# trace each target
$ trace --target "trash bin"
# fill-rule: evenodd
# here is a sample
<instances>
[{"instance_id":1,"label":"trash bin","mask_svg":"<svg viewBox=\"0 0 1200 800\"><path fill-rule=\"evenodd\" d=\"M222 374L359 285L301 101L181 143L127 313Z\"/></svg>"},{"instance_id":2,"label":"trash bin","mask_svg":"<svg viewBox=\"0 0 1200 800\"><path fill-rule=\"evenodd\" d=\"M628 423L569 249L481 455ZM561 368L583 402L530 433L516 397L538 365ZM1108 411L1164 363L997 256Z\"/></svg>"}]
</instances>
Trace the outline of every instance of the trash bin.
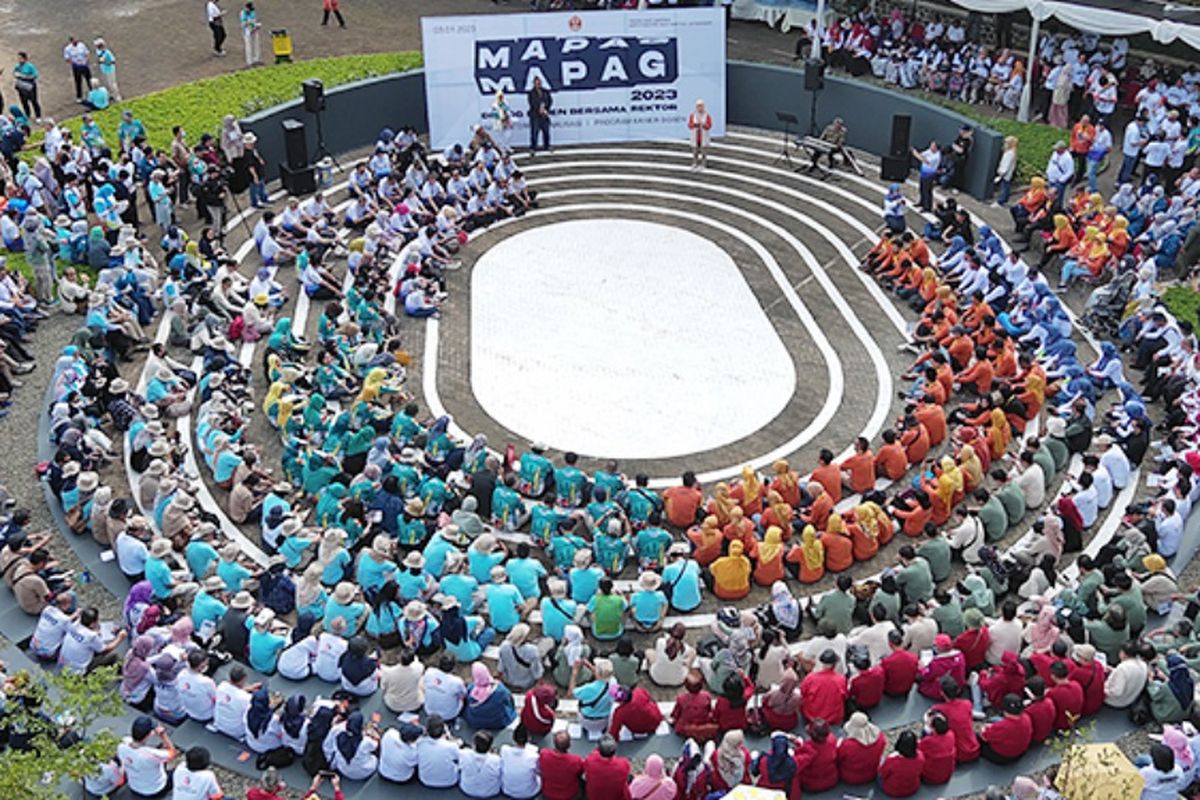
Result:
<instances>
[{"instance_id":1,"label":"trash bin","mask_svg":"<svg viewBox=\"0 0 1200 800\"><path fill-rule=\"evenodd\" d=\"M275 63L291 62L293 53L293 45L291 37L286 29L276 29L271 31L273 56L275 57Z\"/></svg>"},{"instance_id":2,"label":"trash bin","mask_svg":"<svg viewBox=\"0 0 1200 800\"><path fill-rule=\"evenodd\" d=\"M316 163L317 183L320 188L327 189L331 187L333 183L333 161L331 157L325 157Z\"/></svg>"}]
</instances>

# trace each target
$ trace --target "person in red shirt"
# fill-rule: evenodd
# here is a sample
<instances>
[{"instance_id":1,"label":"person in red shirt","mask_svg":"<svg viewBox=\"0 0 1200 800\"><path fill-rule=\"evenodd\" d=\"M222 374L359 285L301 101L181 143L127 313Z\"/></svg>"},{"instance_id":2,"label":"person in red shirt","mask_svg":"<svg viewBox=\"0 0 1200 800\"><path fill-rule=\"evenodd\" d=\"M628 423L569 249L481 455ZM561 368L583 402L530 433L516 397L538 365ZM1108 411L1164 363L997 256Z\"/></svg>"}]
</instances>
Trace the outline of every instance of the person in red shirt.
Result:
<instances>
[{"instance_id":1,"label":"person in red shirt","mask_svg":"<svg viewBox=\"0 0 1200 800\"><path fill-rule=\"evenodd\" d=\"M871 723L865 713L859 711L852 714L843 727L845 737L839 741L837 749L837 771L840 781L852 785L863 785L871 782L878 772L879 764L886 746L886 739L879 727Z\"/></svg>"},{"instance_id":2,"label":"person in red shirt","mask_svg":"<svg viewBox=\"0 0 1200 800\"><path fill-rule=\"evenodd\" d=\"M789 797L799 797L799 789L797 785L798 768L792 746L792 736L785 732L776 730L771 734L769 751L761 754L752 766L752 771L757 775L756 786L783 792Z\"/></svg>"},{"instance_id":3,"label":"person in red shirt","mask_svg":"<svg viewBox=\"0 0 1200 800\"><path fill-rule=\"evenodd\" d=\"M871 666L869 657L863 653L854 657L852 663L856 671L849 681L848 687L849 697L855 708L866 711L875 708L880 702L883 696L886 679L885 672L882 664Z\"/></svg>"},{"instance_id":4,"label":"person in red shirt","mask_svg":"<svg viewBox=\"0 0 1200 800\"><path fill-rule=\"evenodd\" d=\"M276 768L271 767L264 772L258 785L247 790L247 800L286 800L286 787L283 780L279 776ZM321 781L322 776L318 773L309 789L310 793L315 793Z\"/></svg>"},{"instance_id":5,"label":"person in red shirt","mask_svg":"<svg viewBox=\"0 0 1200 800\"><path fill-rule=\"evenodd\" d=\"M1032 744L1040 744L1049 738L1054 729L1056 710L1053 702L1050 697L1046 696L1045 683L1041 678L1035 675L1026 681L1026 692L1030 700L1024 711L1030 719L1032 728Z\"/></svg>"},{"instance_id":6,"label":"person in red shirt","mask_svg":"<svg viewBox=\"0 0 1200 800\"><path fill-rule=\"evenodd\" d=\"M948 432L946 413L942 406L934 402L932 397L925 395L923 400L915 406L912 413L917 420L925 427L929 434L931 446L938 446L945 440Z\"/></svg>"},{"instance_id":7,"label":"person in red shirt","mask_svg":"<svg viewBox=\"0 0 1200 800\"><path fill-rule=\"evenodd\" d=\"M748 685L738 673L733 673L726 677L722 689L722 693L716 700L713 717L717 725L718 735L722 735L731 730L743 730L747 723L747 713L746 704L748 695L753 693L753 685Z\"/></svg>"},{"instance_id":8,"label":"person in red shirt","mask_svg":"<svg viewBox=\"0 0 1200 800\"><path fill-rule=\"evenodd\" d=\"M542 780L542 795L548 800L577 800L580 795L580 782L584 769L584 759L569 751L571 740L570 735L565 729L554 733L554 749L544 748L540 751L538 759L539 770Z\"/></svg>"},{"instance_id":9,"label":"person in red shirt","mask_svg":"<svg viewBox=\"0 0 1200 800\"><path fill-rule=\"evenodd\" d=\"M799 516L805 523L813 525L817 530L825 530L830 515L834 509L835 504L820 482L810 482L806 489L812 497L812 502L807 508L799 512Z\"/></svg>"},{"instance_id":10,"label":"person in red shirt","mask_svg":"<svg viewBox=\"0 0 1200 800\"><path fill-rule=\"evenodd\" d=\"M813 719L806 725L809 738L796 748L796 759L799 775L800 789L805 792L819 793L831 789L837 784L839 777L837 770L829 768L837 761L837 742L831 734L828 723L822 719Z\"/></svg>"},{"instance_id":11,"label":"person in red shirt","mask_svg":"<svg viewBox=\"0 0 1200 800\"><path fill-rule=\"evenodd\" d=\"M725 733L719 745L713 752L711 758L712 773L711 777L712 789L716 791L728 791L742 783L751 784L750 768L751 756L749 751L744 745L744 733L740 730L732 730Z\"/></svg>"},{"instance_id":12,"label":"person in red shirt","mask_svg":"<svg viewBox=\"0 0 1200 800\"><path fill-rule=\"evenodd\" d=\"M974 729L973 718L974 709L971 701L960 697L962 687L949 675L942 677L941 685L944 701L933 706L931 710L941 713L946 718L955 737L957 763L965 763L975 761L979 756L980 746Z\"/></svg>"},{"instance_id":13,"label":"person in red shirt","mask_svg":"<svg viewBox=\"0 0 1200 800\"><path fill-rule=\"evenodd\" d=\"M1055 729L1060 731L1070 729L1083 715L1084 693L1081 685L1069 679L1069 668L1065 662L1057 662L1051 665L1051 673L1053 684L1048 693L1055 707Z\"/></svg>"},{"instance_id":14,"label":"person in red shirt","mask_svg":"<svg viewBox=\"0 0 1200 800\"><path fill-rule=\"evenodd\" d=\"M979 684L990 707L1000 709L1006 696L1013 693L1019 697L1024 693L1026 676L1024 667L1016 653L1006 650L1002 655L1000 664L980 674Z\"/></svg>"},{"instance_id":15,"label":"person in red shirt","mask_svg":"<svg viewBox=\"0 0 1200 800\"><path fill-rule=\"evenodd\" d=\"M1095 660L1095 648L1088 644L1079 644L1073 649L1074 663L1069 666L1069 678L1079 684L1084 692L1083 715L1088 716L1097 713L1103 705L1105 696L1104 688L1106 673L1104 665Z\"/></svg>"},{"instance_id":16,"label":"person in red shirt","mask_svg":"<svg viewBox=\"0 0 1200 800\"><path fill-rule=\"evenodd\" d=\"M890 697L904 697L908 695L919 673L919 657L903 647L903 634L897 629L888 632L888 642L892 652L883 658L880 665L884 672L884 693Z\"/></svg>"},{"instance_id":17,"label":"person in red shirt","mask_svg":"<svg viewBox=\"0 0 1200 800\"><path fill-rule=\"evenodd\" d=\"M696 523L703 500L703 493L702 488L692 471L688 471L683 474L681 485L668 488L663 494L664 507L668 520L676 527L685 529Z\"/></svg>"},{"instance_id":18,"label":"person in red shirt","mask_svg":"<svg viewBox=\"0 0 1200 800\"><path fill-rule=\"evenodd\" d=\"M525 693L524 702L520 715L522 724L534 736L544 736L551 731L556 718L557 698L557 692L554 686L545 682L540 682L529 691Z\"/></svg>"},{"instance_id":19,"label":"person in red shirt","mask_svg":"<svg viewBox=\"0 0 1200 800\"><path fill-rule=\"evenodd\" d=\"M845 701L848 696L848 686L846 677L836 670L839 659L836 653L831 649L826 649L819 657L820 665L802 680L800 687L802 715L809 721L821 719L832 725L839 725L845 717Z\"/></svg>"},{"instance_id":20,"label":"person in red shirt","mask_svg":"<svg viewBox=\"0 0 1200 800\"><path fill-rule=\"evenodd\" d=\"M893 481L898 480L904 475L908 467L908 463L904 448L898 443L895 431L887 430L882 433L884 444L875 455L874 466L876 475Z\"/></svg>"},{"instance_id":21,"label":"person in red shirt","mask_svg":"<svg viewBox=\"0 0 1200 800\"><path fill-rule=\"evenodd\" d=\"M915 795L920 788L926 758L920 752L916 735L912 730L906 730L899 735L895 744L895 751L885 759L878 769L882 792L889 797L905 798Z\"/></svg>"},{"instance_id":22,"label":"person in red shirt","mask_svg":"<svg viewBox=\"0 0 1200 800\"><path fill-rule=\"evenodd\" d=\"M699 670L691 669L685 679L684 691L677 695L670 717L670 722L674 731L680 738L706 742L715 738L717 734L717 725L713 716L711 695L704 689L704 678Z\"/></svg>"},{"instance_id":23,"label":"person in red shirt","mask_svg":"<svg viewBox=\"0 0 1200 800\"><path fill-rule=\"evenodd\" d=\"M712 768L704 756L703 746L688 738L684 743L673 776L676 789L676 800L703 800L710 793Z\"/></svg>"},{"instance_id":24,"label":"person in red shirt","mask_svg":"<svg viewBox=\"0 0 1200 800\"><path fill-rule=\"evenodd\" d=\"M839 462L838 467L846 476L846 480L852 491L859 494L863 494L872 490L875 483L875 455L871 452L869 441L864 437L859 436L855 441L855 453Z\"/></svg>"},{"instance_id":25,"label":"person in red shirt","mask_svg":"<svg viewBox=\"0 0 1200 800\"><path fill-rule=\"evenodd\" d=\"M820 483L835 505L841 500L842 492L842 480L839 466L834 461L834 454L830 449L822 448L818 455L818 466L811 472L811 480Z\"/></svg>"},{"instance_id":26,"label":"person in red shirt","mask_svg":"<svg viewBox=\"0 0 1200 800\"><path fill-rule=\"evenodd\" d=\"M1030 747L1033 737L1033 724L1018 695L1009 693L1002 701L1003 717L982 730L979 735L982 757L991 762L1002 765L1012 763L1021 758Z\"/></svg>"},{"instance_id":27,"label":"person in red shirt","mask_svg":"<svg viewBox=\"0 0 1200 800\"><path fill-rule=\"evenodd\" d=\"M588 800L631 800L629 789L630 764L627 759L617 756L617 741L612 736L604 735L597 748L583 761L583 775L586 790L585 795ZM543 785L545 780L543 772Z\"/></svg>"},{"instance_id":28,"label":"person in red shirt","mask_svg":"<svg viewBox=\"0 0 1200 800\"><path fill-rule=\"evenodd\" d=\"M918 750L924 758L924 764L921 775L922 782L931 785L942 785L948 782L952 776L955 768L955 754L956 750L955 735L950 729L948 720L941 713L931 712L927 719L927 728L918 745Z\"/></svg>"},{"instance_id":29,"label":"person in red shirt","mask_svg":"<svg viewBox=\"0 0 1200 800\"><path fill-rule=\"evenodd\" d=\"M619 704L612 713L609 733L619 739L622 729L628 729L635 737L653 734L663 720L663 714L657 703L646 690L636 686L631 692L623 688Z\"/></svg>"},{"instance_id":30,"label":"person in red shirt","mask_svg":"<svg viewBox=\"0 0 1200 800\"><path fill-rule=\"evenodd\" d=\"M988 358L987 348L978 345L974 350L975 361L971 366L959 373L956 379L961 388L977 396L987 396L991 391L994 375L994 366Z\"/></svg>"},{"instance_id":31,"label":"person in red shirt","mask_svg":"<svg viewBox=\"0 0 1200 800\"><path fill-rule=\"evenodd\" d=\"M963 615L965 629L955 638L954 645L963 655L968 669L974 669L984 663L990 642L990 630L985 624L984 614L975 608L969 608Z\"/></svg>"},{"instance_id":32,"label":"person in red shirt","mask_svg":"<svg viewBox=\"0 0 1200 800\"><path fill-rule=\"evenodd\" d=\"M930 445L930 438L928 430L912 415L907 415L903 421L903 431L900 436L899 444L904 448L908 464L912 465L922 463L929 453Z\"/></svg>"},{"instance_id":33,"label":"person in red shirt","mask_svg":"<svg viewBox=\"0 0 1200 800\"><path fill-rule=\"evenodd\" d=\"M1053 664L1061 662L1066 664L1069 670L1073 662L1067 657L1068 649L1066 641L1059 639L1053 643L1049 652L1044 651L1033 653L1028 657L1037 674L1049 686L1053 685L1051 670Z\"/></svg>"},{"instance_id":34,"label":"person in red shirt","mask_svg":"<svg viewBox=\"0 0 1200 800\"><path fill-rule=\"evenodd\" d=\"M932 502L926 493L918 492L910 499L914 502L901 501L896 499L891 508L891 515L901 521L901 529L907 536L914 537L921 536L924 532L925 526L930 520L932 512Z\"/></svg>"}]
</instances>

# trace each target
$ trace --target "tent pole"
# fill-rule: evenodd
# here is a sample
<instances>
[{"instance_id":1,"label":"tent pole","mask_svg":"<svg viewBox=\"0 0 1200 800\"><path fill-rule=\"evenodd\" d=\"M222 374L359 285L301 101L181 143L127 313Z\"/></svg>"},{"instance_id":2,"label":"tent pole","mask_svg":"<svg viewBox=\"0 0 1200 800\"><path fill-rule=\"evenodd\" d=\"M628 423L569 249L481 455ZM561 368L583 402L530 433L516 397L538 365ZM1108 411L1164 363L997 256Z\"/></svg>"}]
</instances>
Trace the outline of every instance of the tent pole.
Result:
<instances>
[{"instance_id":1,"label":"tent pole","mask_svg":"<svg viewBox=\"0 0 1200 800\"><path fill-rule=\"evenodd\" d=\"M1032 94L1032 78L1034 73L1033 66L1036 55L1040 30L1040 20L1031 14L1030 43L1026 63L1026 79L1023 85L1017 117L1018 121L1029 122Z\"/></svg>"},{"instance_id":2,"label":"tent pole","mask_svg":"<svg viewBox=\"0 0 1200 800\"><path fill-rule=\"evenodd\" d=\"M811 59L816 60L821 59L821 38L824 28L824 18L826 6L825 0L818 0L816 12L816 34L813 39L811 50Z\"/></svg>"}]
</instances>

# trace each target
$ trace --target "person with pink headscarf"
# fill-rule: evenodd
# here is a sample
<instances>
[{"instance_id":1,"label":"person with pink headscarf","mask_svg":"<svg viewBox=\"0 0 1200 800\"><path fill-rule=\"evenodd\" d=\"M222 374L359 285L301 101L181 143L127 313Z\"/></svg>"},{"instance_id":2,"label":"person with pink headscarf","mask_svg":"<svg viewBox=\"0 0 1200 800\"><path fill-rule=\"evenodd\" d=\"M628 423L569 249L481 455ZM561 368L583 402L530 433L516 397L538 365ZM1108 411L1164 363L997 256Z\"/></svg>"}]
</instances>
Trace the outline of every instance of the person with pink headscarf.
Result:
<instances>
[{"instance_id":1,"label":"person with pink headscarf","mask_svg":"<svg viewBox=\"0 0 1200 800\"><path fill-rule=\"evenodd\" d=\"M503 730L516 718L516 712L511 692L500 682L494 679L487 667L482 662L476 661L471 668L472 681L468 686L467 700L464 710L464 720L471 727L477 730Z\"/></svg>"},{"instance_id":2,"label":"person with pink headscarf","mask_svg":"<svg viewBox=\"0 0 1200 800\"><path fill-rule=\"evenodd\" d=\"M941 700L943 696L940 682L944 675L951 675L960 686L966 684L966 661L961 651L954 648L952 639L947 634L938 634L934 640L934 655L928 664L920 669L918 691L922 694L935 700Z\"/></svg>"},{"instance_id":3,"label":"person with pink headscarf","mask_svg":"<svg viewBox=\"0 0 1200 800\"><path fill-rule=\"evenodd\" d=\"M1062 796L1050 787L1040 785L1030 777L1020 776L1013 781L1012 790L1014 800L1062 800Z\"/></svg>"},{"instance_id":4,"label":"person with pink headscarf","mask_svg":"<svg viewBox=\"0 0 1200 800\"><path fill-rule=\"evenodd\" d=\"M1062 634L1055 621L1056 609L1052 604L1047 603L1041 607L1035 620L1028 624L1024 633L1024 638L1029 646L1026 656L1032 653L1045 653L1050 651L1055 642L1059 640Z\"/></svg>"},{"instance_id":5,"label":"person with pink headscarf","mask_svg":"<svg viewBox=\"0 0 1200 800\"><path fill-rule=\"evenodd\" d=\"M672 778L666 774L663 759L659 754L652 754L647 758L643 772L634 777L630 786L630 792L631 800L674 800L678 791L678 787Z\"/></svg>"}]
</instances>

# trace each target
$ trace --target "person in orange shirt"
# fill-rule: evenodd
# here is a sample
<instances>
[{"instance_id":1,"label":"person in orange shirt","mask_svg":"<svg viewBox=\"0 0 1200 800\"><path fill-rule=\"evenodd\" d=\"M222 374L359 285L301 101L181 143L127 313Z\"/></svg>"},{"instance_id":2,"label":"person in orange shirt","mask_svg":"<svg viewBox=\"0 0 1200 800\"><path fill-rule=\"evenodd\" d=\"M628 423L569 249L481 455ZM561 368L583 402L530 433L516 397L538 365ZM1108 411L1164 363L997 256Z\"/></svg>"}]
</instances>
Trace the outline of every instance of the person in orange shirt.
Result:
<instances>
[{"instance_id":1,"label":"person in orange shirt","mask_svg":"<svg viewBox=\"0 0 1200 800\"><path fill-rule=\"evenodd\" d=\"M900 436L899 444L904 448L908 464L916 464L922 462L928 454L930 447L930 440L928 430L911 415L906 415L903 421L903 431Z\"/></svg>"},{"instance_id":2,"label":"person in orange shirt","mask_svg":"<svg viewBox=\"0 0 1200 800\"><path fill-rule=\"evenodd\" d=\"M724 526L729 523L732 510L738 506L737 502L731 495L729 485L723 482L718 482L714 488L713 495L706 508L708 514L716 517L720 525Z\"/></svg>"},{"instance_id":3,"label":"person in orange shirt","mask_svg":"<svg viewBox=\"0 0 1200 800\"><path fill-rule=\"evenodd\" d=\"M728 600L734 600L746 597L750 590L751 562L743 553L742 542L736 541L730 545L729 554L714 561L709 567L713 582L712 590L717 597Z\"/></svg>"},{"instance_id":4,"label":"person in orange shirt","mask_svg":"<svg viewBox=\"0 0 1200 800\"><path fill-rule=\"evenodd\" d=\"M738 502L747 517L751 517L761 513L765 494L765 490L756 472L750 466L744 466L741 472L741 481L731 489L730 496Z\"/></svg>"},{"instance_id":5,"label":"person in orange shirt","mask_svg":"<svg viewBox=\"0 0 1200 800\"><path fill-rule=\"evenodd\" d=\"M870 451L869 441L861 436L856 439L854 454L844 459L837 465L839 470L846 475L846 480L853 493L862 494L870 491L874 488L875 478L875 455Z\"/></svg>"},{"instance_id":6,"label":"person in orange shirt","mask_svg":"<svg viewBox=\"0 0 1200 800\"><path fill-rule=\"evenodd\" d=\"M984 292L978 291L972 294L971 303L963 314L960 324L969 330L977 330L984 326L984 320L990 316L994 322L995 312L985 300Z\"/></svg>"},{"instance_id":7,"label":"person in orange shirt","mask_svg":"<svg viewBox=\"0 0 1200 800\"><path fill-rule=\"evenodd\" d=\"M891 541L894 533L892 523L881 506L872 501L865 501L855 508L855 521L861 528L878 542L880 546L885 546Z\"/></svg>"},{"instance_id":8,"label":"person in orange shirt","mask_svg":"<svg viewBox=\"0 0 1200 800\"><path fill-rule=\"evenodd\" d=\"M834 462L834 454L830 449L822 448L818 455L819 466L811 473L811 480L820 484L830 497L831 501L835 506L841 499L842 491L840 468Z\"/></svg>"},{"instance_id":9,"label":"person in orange shirt","mask_svg":"<svg viewBox=\"0 0 1200 800\"><path fill-rule=\"evenodd\" d=\"M854 564L853 549L853 542L842 523L827 529L820 534L819 541L823 545L825 553L825 569L829 572L840 572L849 568ZM836 517L841 523L840 515Z\"/></svg>"},{"instance_id":10,"label":"person in orange shirt","mask_svg":"<svg viewBox=\"0 0 1200 800\"><path fill-rule=\"evenodd\" d=\"M988 443L992 459L998 459L1004 456L1012 438L1011 426L1003 410L999 408L993 408L989 416L990 425L988 431Z\"/></svg>"},{"instance_id":11,"label":"person in orange shirt","mask_svg":"<svg viewBox=\"0 0 1200 800\"><path fill-rule=\"evenodd\" d=\"M898 443L895 431L887 430L882 433L884 444L876 454L874 461L874 468L877 476L884 477L894 481L901 479L907 470L908 463L904 447Z\"/></svg>"},{"instance_id":12,"label":"person in orange shirt","mask_svg":"<svg viewBox=\"0 0 1200 800\"><path fill-rule=\"evenodd\" d=\"M784 548L782 530L778 527L772 526L767 529L764 539L758 548L757 563L753 572L753 579L759 586L771 586L774 582L785 578L784 559Z\"/></svg>"},{"instance_id":13,"label":"person in orange shirt","mask_svg":"<svg viewBox=\"0 0 1200 800\"><path fill-rule=\"evenodd\" d=\"M931 262L931 253L925 240L921 237L916 236L910 231L906 231L903 237L905 241L905 248L910 258L922 266L928 266Z\"/></svg>"},{"instance_id":14,"label":"person in orange shirt","mask_svg":"<svg viewBox=\"0 0 1200 800\"><path fill-rule=\"evenodd\" d=\"M1107 237L1110 254L1119 262L1127 252L1130 244L1130 237L1127 229L1129 221L1123 216L1117 215L1113 221L1112 227Z\"/></svg>"},{"instance_id":15,"label":"person in orange shirt","mask_svg":"<svg viewBox=\"0 0 1200 800\"><path fill-rule=\"evenodd\" d=\"M692 470L683 473L681 485L668 488L663 494L664 505L667 518L672 525L681 528L687 528L694 524L698 515L703 499L703 491Z\"/></svg>"},{"instance_id":16,"label":"person in orange shirt","mask_svg":"<svg viewBox=\"0 0 1200 800\"><path fill-rule=\"evenodd\" d=\"M702 525L694 526L687 531L686 535L694 549L692 555L693 559L701 566L706 566L718 558L722 552L724 538L717 517L712 514L703 519Z\"/></svg>"},{"instance_id":17,"label":"person in orange shirt","mask_svg":"<svg viewBox=\"0 0 1200 800\"><path fill-rule=\"evenodd\" d=\"M975 360L973 364L958 375L957 381L960 388L978 396L984 396L990 393L994 376L994 367L988 356L986 348L977 345L974 352Z\"/></svg>"},{"instance_id":18,"label":"person in orange shirt","mask_svg":"<svg viewBox=\"0 0 1200 800\"><path fill-rule=\"evenodd\" d=\"M928 432L931 446L938 446L945 440L948 434L947 421L945 411L941 405L934 402L932 397L925 395L912 409L911 413Z\"/></svg>"},{"instance_id":19,"label":"person in orange shirt","mask_svg":"<svg viewBox=\"0 0 1200 800\"><path fill-rule=\"evenodd\" d=\"M922 492L912 496L909 502L896 498L893 502L891 515L901 521L901 530L910 537L917 537L923 534L926 523L930 521L932 503L927 495Z\"/></svg>"},{"instance_id":20,"label":"person in orange shirt","mask_svg":"<svg viewBox=\"0 0 1200 800\"><path fill-rule=\"evenodd\" d=\"M857 515L858 507L855 508L856 521L844 526L850 536L852 543L852 554L855 561L866 561L873 557L878 552L879 543L875 535L876 531L873 526L863 527L857 524ZM830 527L834 528L834 516L830 518ZM841 516L836 516L837 521L842 522Z\"/></svg>"},{"instance_id":21,"label":"person in orange shirt","mask_svg":"<svg viewBox=\"0 0 1200 800\"><path fill-rule=\"evenodd\" d=\"M1017 233L1022 235L1028 227L1031 217L1043 207L1048 198L1045 179L1041 176L1035 176L1031 178L1029 188L1015 205L1010 207L1010 211Z\"/></svg>"},{"instance_id":22,"label":"person in orange shirt","mask_svg":"<svg viewBox=\"0 0 1200 800\"><path fill-rule=\"evenodd\" d=\"M791 468L786 460L780 459L772 463L773 476L767 489L777 492L785 502L794 508L800 504L800 494L799 477Z\"/></svg>"},{"instance_id":23,"label":"person in orange shirt","mask_svg":"<svg viewBox=\"0 0 1200 800\"><path fill-rule=\"evenodd\" d=\"M876 276L882 269L890 265L895 253L899 248L899 235L889 232L885 233L869 251L864 259L863 269Z\"/></svg>"},{"instance_id":24,"label":"person in orange shirt","mask_svg":"<svg viewBox=\"0 0 1200 800\"><path fill-rule=\"evenodd\" d=\"M792 506L784 501L782 497L777 491L769 490L767 494L767 503L760 520L760 528L767 529L773 526L780 528L782 532L782 537L785 542L791 536L791 523L794 516L794 510Z\"/></svg>"},{"instance_id":25,"label":"person in orange shirt","mask_svg":"<svg viewBox=\"0 0 1200 800\"><path fill-rule=\"evenodd\" d=\"M1086 159L1096 135L1096 130L1090 119L1089 115L1084 114L1072 128L1070 134L1069 149L1075 162L1075 176L1082 177L1085 173L1087 165Z\"/></svg>"},{"instance_id":26,"label":"person in orange shirt","mask_svg":"<svg viewBox=\"0 0 1200 800\"><path fill-rule=\"evenodd\" d=\"M835 505L831 498L820 483L813 481L807 485L807 490L813 499L811 504L800 512L800 517L803 521L823 530Z\"/></svg>"},{"instance_id":27,"label":"person in orange shirt","mask_svg":"<svg viewBox=\"0 0 1200 800\"><path fill-rule=\"evenodd\" d=\"M757 558L758 542L755 536L755 527L753 522L745 517L744 513L740 507L736 507L731 511L730 522L723 529L724 538L730 542L741 542L745 553L751 559Z\"/></svg>"},{"instance_id":28,"label":"person in orange shirt","mask_svg":"<svg viewBox=\"0 0 1200 800\"><path fill-rule=\"evenodd\" d=\"M1000 339L997 345L995 355L993 356L994 374L995 378L1008 379L1016 375L1018 371L1018 362L1016 348L1011 338L1001 329L999 333Z\"/></svg>"},{"instance_id":29,"label":"person in orange shirt","mask_svg":"<svg viewBox=\"0 0 1200 800\"><path fill-rule=\"evenodd\" d=\"M960 372L969 364L973 351L974 344L967 333L966 329L956 325L951 332L952 338L946 348L949 357L952 370Z\"/></svg>"},{"instance_id":30,"label":"person in orange shirt","mask_svg":"<svg viewBox=\"0 0 1200 800\"><path fill-rule=\"evenodd\" d=\"M1063 214L1056 214L1054 218L1054 230L1046 238L1042 257L1039 262L1039 267L1044 269L1054 257L1065 255L1076 245L1078 239L1068 217Z\"/></svg>"},{"instance_id":31,"label":"person in orange shirt","mask_svg":"<svg viewBox=\"0 0 1200 800\"><path fill-rule=\"evenodd\" d=\"M814 526L808 525L802 530L800 543L792 546L786 558L790 564L796 565L795 573L800 582L806 584L815 583L824 577L826 566L826 550L822 540L818 538Z\"/></svg>"}]
</instances>

